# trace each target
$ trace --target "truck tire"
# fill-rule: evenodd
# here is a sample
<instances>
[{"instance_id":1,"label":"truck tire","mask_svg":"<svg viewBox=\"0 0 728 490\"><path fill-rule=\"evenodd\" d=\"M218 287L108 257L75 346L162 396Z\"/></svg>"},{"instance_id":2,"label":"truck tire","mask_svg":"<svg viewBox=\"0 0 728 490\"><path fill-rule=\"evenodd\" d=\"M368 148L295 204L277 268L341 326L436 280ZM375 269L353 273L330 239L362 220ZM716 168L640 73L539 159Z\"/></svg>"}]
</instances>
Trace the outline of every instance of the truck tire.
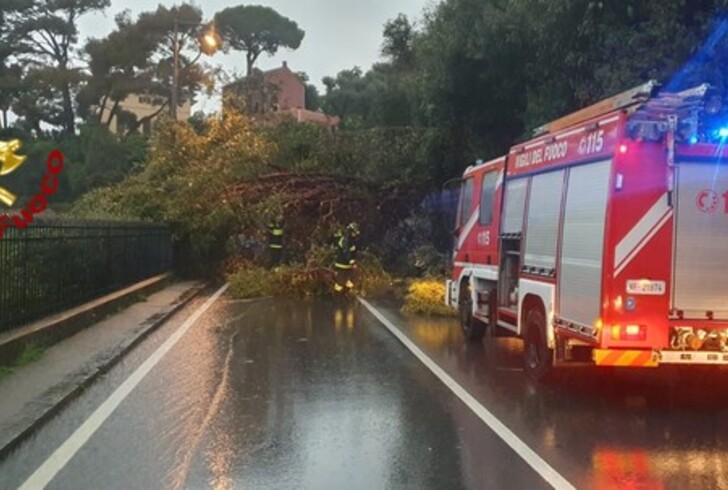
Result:
<instances>
[{"instance_id":1,"label":"truck tire","mask_svg":"<svg viewBox=\"0 0 728 490\"><path fill-rule=\"evenodd\" d=\"M469 284L461 288L459 304L459 314L461 329L466 340L472 342L480 341L483 337L485 333L485 324L473 317L473 306L472 297Z\"/></svg>"},{"instance_id":2,"label":"truck tire","mask_svg":"<svg viewBox=\"0 0 728 490\"><path fill-rule=\"evenodd\" d=\"M537 382L546 381L553 371L553 361L554 359L553 350L548 347L546 336L546 324L543 312L539 309L531 309L526 316L524 346L524 365L525 371L528 377Z\"/></svg>"}]
</instances>

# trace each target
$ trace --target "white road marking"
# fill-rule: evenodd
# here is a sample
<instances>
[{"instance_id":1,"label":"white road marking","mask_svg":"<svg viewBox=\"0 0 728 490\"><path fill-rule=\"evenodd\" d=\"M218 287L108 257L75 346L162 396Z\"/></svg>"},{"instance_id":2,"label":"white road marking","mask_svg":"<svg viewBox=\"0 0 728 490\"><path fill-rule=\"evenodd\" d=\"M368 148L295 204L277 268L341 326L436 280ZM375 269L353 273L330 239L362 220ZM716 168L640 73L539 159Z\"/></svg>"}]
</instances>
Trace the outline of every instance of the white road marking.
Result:
<instances>
[{"instance_id":1,"label":"white road marking","mask_svg":"<svg viewBox=\"0 0 728 490\"><path fill-rule=\"evenodd\" d=\"M554 488L559 490L574 489L576 488L552 467L479 402L451 377L382 314L363 298L359 298L360 302L401 342L436 376L492 430L530 466Z\"/></svg>"},{"instance_id":2,"label":"white road marking","mask_svg":"<svg viewBox=\"0 0 728 490\"><path fill-rule=\"evenodd\" d=\"M98 407L91 415L21 486L19 490L33 490L44 488L84 445L126 398L144 378L162 359L197 321L228 288L228 283L222 287L211 297L191 316L140 366Z\"/></svg>"}]
</instances>

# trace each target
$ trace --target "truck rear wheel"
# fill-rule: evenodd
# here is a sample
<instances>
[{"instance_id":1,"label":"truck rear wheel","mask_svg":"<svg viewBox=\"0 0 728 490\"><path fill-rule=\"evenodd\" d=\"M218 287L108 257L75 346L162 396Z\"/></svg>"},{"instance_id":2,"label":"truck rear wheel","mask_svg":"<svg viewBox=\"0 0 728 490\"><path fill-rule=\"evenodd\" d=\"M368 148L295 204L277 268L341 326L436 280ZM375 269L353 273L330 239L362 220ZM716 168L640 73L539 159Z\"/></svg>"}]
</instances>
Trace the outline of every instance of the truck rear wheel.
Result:
<instances>
[{"instance_id":1,"label":"truck rear wheel","mask_svg":"<svg viewBox=\"0 0 728 490\"><path fill-rule=\"evenodd\" d=\"M533 380L539 382L546 380L553 371L553 350L548 347L546 336L546 324L544 316L540 309L531 309L528 313L526 317L524 345L524 365L526 374Z\"/></svg>"},{"instance_id":2,"label":"truck rear wheel","mask_svg":"<svg viewBox=\"0 0 728 490\"><path fill-rule=\"evenodd\" d=\"M461 290L459 304L459 315L461 328L466 339L467 340L473 342L481 340L485 333L485 324L473 317L473 304L470 286L467 284Z\"/></svg>"}]
</instances>

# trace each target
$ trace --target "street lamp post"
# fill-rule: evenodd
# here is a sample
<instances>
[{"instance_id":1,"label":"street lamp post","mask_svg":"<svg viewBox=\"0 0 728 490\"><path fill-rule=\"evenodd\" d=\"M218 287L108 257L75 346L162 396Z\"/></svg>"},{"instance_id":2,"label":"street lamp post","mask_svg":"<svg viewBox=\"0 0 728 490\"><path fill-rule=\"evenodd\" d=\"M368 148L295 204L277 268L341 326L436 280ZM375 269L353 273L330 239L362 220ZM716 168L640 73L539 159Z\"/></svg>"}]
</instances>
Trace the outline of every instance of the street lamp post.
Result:
<instances>
[{"instance_id":1,"label":"street lamp post","mask_svg":"<svg viewBox=\"0 0 728 490\"><path fill-rule=\"evenodd\" d=\"M180 21L175 18L174 21L173 46L173 74L170 113L171 118L176 121L179 101L180 52L181 48L180 43ZM200 46L200 55L190 64L194 64L199 57L203 52L208 55L214 54L220 47L222 43L220 36L216 32L213 26L197 37L199 48ZM183 24L192 27L201 27L205 24L187 22Z\"/></svg>"}]
</instances>

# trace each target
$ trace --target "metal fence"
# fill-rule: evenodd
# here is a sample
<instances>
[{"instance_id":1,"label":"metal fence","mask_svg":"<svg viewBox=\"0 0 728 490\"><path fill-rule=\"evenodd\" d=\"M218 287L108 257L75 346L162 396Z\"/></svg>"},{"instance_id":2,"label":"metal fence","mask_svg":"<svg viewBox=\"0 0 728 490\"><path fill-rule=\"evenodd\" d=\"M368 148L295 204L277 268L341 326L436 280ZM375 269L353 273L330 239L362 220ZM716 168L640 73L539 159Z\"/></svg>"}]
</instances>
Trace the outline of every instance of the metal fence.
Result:
<instances>
[{"instance_id":1,"label":"metal fence","mask_svg":"<svg viewBox=\"0 0 728 490\"><path fill-rule=\"evenodd\" d=\"M0 242L0 333L23 324L83 303L171 269L172 264L171 237L169 229L162 225L143 223L42 220L23 230L8 228Z\"/></svg>"}]
</instances>

